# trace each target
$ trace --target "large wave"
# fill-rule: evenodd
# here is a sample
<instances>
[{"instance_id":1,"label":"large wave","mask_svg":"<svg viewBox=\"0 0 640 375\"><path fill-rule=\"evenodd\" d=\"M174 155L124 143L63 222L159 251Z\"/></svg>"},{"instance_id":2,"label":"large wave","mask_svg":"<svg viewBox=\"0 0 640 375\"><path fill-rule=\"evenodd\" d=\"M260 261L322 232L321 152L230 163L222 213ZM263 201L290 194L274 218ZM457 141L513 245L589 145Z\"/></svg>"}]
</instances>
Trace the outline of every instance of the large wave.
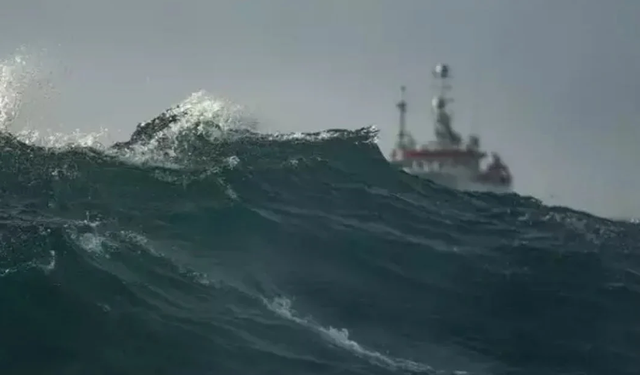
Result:
<instances>
[{"instance_id":1,"label":"large wave","mask_svg":"<svg viewBox=\"0 0 640 375\"><path fill-rule=\"evenodd\" d=\"M342 374L635 374L640 366L640 321L640 261L638 224L604 219L561 207L549 207L529 197L453 191L393 169L377 148L375 128L292 134L259 133L255 120L225 115L236 109L199 93L185 101L199 118L181 116L152 137L123 148L72 142L56 147L6 132L0 135L0 372L10 374L265 374L269 373Z\"/></svg>"}]
</instances>

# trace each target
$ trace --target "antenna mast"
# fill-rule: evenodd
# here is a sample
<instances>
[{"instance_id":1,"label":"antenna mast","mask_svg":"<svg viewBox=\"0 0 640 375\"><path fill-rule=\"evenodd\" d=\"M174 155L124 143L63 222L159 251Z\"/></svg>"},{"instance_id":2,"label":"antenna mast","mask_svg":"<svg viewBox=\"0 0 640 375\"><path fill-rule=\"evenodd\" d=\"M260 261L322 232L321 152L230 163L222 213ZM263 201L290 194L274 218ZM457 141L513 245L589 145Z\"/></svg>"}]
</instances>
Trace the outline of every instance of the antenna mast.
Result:
<instances>
[{"instance_id":1,"label":"antenna mast","mask_svg":"<svg viewBox=\"0 0 640 375\"><path fill-rule=\"evenodd\" d=\"M401 87L401 100L397 103L397 107L399 110L399 124L398 141L398 145L400 149L405 149L407 145L406 142L406 114L407 106L405 98L406 88L403 84Z\"/></svg>"},{"instance_id":2,"label":"antenna mast","mask_svg":"<svg viewBox=\"0 0 640 375\"><path fill-rule=\"evenodd\" d=\"M433 74L435 78L439 80L440 86L440 92L439 96L446 99L446 92L452 88L448 82L450 78L450 69L448 64L438 64L434 69Z\"/></svg>"},{"instance_id":3,"label":"antenna mast","mask_svg":"<svg viewBox=\"0 0 640 375\"><path fill-rule=\"evenodd\" d=\"M448 103L452 101L452 99L447 97L447 92L451 90L451 85L449 84L450 72L448 64L438 64L433 71L433 75L437 81L439 94L433 98L432 103L433 109L440 113L448 113L447 108Z\"/></svg>"},{"instance_id":4,"label":"antenna mast","mask_svg":"<svg viewBox=\"0 0 640 375\"><path fill-rule=\"evenodd\" d=\"M435 131L437 140L442 144L450 146L458 146L461 141L461 137L452 129L451 122L451 116L447 109L447 104L453 100L445 95L451 88L451 87L448 81L450 77L450 70L448 64L438 64L433 71L433 76L438 80L439 86L439 93L432 101L432 106L436 113L435 124Z\"/></svg>"}]
</instances>

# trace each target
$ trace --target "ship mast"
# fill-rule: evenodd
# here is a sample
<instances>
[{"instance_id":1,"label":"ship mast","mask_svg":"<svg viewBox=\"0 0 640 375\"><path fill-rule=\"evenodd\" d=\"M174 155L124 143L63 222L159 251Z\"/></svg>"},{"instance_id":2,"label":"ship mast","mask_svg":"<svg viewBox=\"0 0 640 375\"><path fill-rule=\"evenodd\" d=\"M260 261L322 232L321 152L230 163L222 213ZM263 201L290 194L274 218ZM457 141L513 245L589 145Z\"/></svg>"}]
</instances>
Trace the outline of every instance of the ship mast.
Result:
<instances>
[{"instance_id":1,"label":"ship mast","mask_svg":"<svg viewBox=\"0 0 640 375\"><path fill-rule=\"evenodd\" d=\"M398 141L398 145L400 149L406 149L406 116L407 104L405 100L406 87L401 85L401 100L397 103L397 107L399 111L399 124Z\"/></svg>"},{"instance_id":2,"label":"ship mast","mask_svg":"<svg viewBox=\"0 0 640 375\"><path fill-rule=\"evenodd\" d=\"M416 146L415 145L413 139L406 127L406 122L407 104L405 98L406 90L406 86L401 86L401 94L400 101L396 104L399 111L399 128L396 145L396 149L402 151L410 149Z\"/></svg>"},{"instance_id":3,"label":"ship mast","mask_svg":"<svg viewBox=\"0 0 640 375\"><path fill-rule=\"evenodd\" d=\"M439 84L439 93L438 97L444 99L442 100L447 100L446 95L447 91L451 91L451 85L449 84L450 74L450 69L448 64L438 64L434 69L432 74L436 79Z\"/></svg>"},{"instance_id":4,"label":"ship mast","mask_svg":"<svg viewBox=\"0 0 640 375\"><path fill-rule=\"evenodd\" d=\"M435 135L438 142L441 146L450 147L458 147L461 142L461 136L452 129L451 122L451 116L447 109L447 104L453 100L447 97L447 92L451 90L451 85L449 84L450 70L448 64L437 64L433 71L433 75L439 84L439 93L432 101L432 106L435 112Z\"/></svg>"}]
</instances>

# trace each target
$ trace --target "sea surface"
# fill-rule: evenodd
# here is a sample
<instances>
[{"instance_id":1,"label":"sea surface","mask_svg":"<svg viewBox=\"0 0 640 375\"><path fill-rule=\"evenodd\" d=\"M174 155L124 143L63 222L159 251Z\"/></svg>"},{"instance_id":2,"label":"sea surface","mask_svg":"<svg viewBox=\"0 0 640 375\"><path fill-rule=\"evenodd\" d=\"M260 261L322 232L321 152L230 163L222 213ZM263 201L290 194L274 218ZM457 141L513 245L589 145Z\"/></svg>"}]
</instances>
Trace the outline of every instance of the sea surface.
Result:
<instances>
[{"instance_id":1,"label":"sea surface","mask_svg":"<svg viewBox=\"0 0 640 375\"><path fill-rule=\"evenodd\" d=\"M273 134L223 128L194 137L188 118L172 135L172 143L120 151L94 145L42 146L4 132L0 137L0 375L52 374L69 375L152 375L353 374L640 375L640 226L636 223L605 219L563 207L549 207L528 196L453 191L391 168L376 144L377 129L329 130L306 134Z\"/></svg>"}]
</instances>

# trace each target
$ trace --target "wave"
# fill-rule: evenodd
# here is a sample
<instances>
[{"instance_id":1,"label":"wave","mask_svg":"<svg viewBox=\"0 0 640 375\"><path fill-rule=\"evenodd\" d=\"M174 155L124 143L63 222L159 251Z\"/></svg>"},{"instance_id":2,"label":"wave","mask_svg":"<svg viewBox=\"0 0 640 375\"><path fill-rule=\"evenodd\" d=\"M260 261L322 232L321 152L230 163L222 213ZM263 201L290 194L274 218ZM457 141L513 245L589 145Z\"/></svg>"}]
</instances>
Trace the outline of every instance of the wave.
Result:
<instances>
[{"instance_id":1,"label":"wave","mask_svg":"<svg viewBox=\"0 0 640 375\"><path fill-rule=\"evenodd\" d=\"M458 192L392 169L376 145L375 127L293 134L262 134L256 121L221 115L228 107L194 96L213 109L196 120L183 116L161 131L125 147L72 144L52 148L6 132L0 135L0 256L0 369L3 373L108 374L244 374L287 373L324 374L635 374L640 366L640 324L638 320L640 283L639 229L636 223L610 220L566 208L546 206L533 198L510 194Z\"/></svg>"}]
</instances>

